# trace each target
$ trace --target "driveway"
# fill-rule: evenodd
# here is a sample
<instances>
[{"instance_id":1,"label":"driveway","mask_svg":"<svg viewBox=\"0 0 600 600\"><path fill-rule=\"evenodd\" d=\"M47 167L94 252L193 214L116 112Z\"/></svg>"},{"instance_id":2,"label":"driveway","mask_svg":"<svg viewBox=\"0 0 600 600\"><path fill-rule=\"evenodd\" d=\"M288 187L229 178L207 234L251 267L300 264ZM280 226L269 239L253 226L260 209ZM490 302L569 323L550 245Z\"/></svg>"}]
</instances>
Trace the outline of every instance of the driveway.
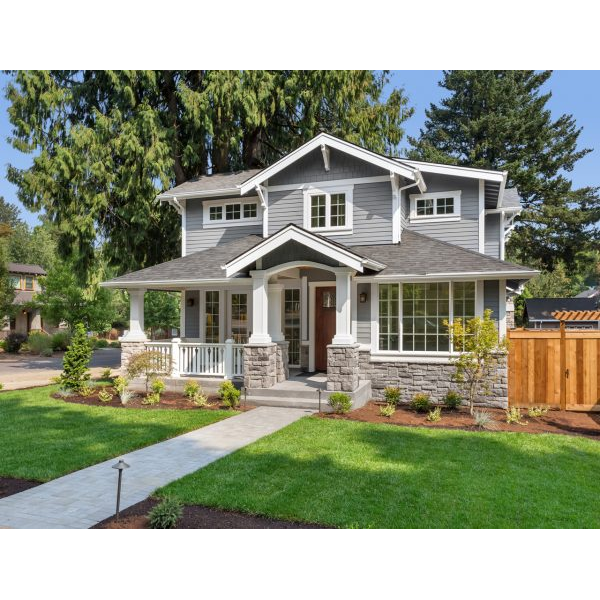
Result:
<instances>
[{"instance_id":1,"label":"driveway","mask_svg":"<svg viewBox=\"0 0 600 600\"><path fill-rule=\"evenodd\" d=\"M51 379L62 372L63 352L51 357L46 357L27 355L14 355L3 352L0 356L0 382L5 390L11 390L44 385L51 383ZM120 358L121 350L117 348L107 348L94 350L90 364L92 376L99 376L105 368L116 369L120 367Z\"/></svg>"}]
</instances>

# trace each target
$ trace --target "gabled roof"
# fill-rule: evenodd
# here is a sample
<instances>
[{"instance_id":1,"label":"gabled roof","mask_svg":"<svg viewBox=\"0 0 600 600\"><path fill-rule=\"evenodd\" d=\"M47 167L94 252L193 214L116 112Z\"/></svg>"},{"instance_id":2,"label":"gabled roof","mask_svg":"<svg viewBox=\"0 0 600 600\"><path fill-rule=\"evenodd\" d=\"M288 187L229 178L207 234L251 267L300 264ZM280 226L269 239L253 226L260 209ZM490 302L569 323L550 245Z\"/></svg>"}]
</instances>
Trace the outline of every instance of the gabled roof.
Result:
<instances>
[{"instance_id":1,"label":"gabled roof","mask_svg":"<svg viewBox=\"0 0 600 600\"><path fill-rule=\"evenodd\" d=\"M581 298L595 298L599 296L600 296L600 288L595 288L591 287L581 292L574 297Z\"/></svg>"},{"instance_id":2,"label":"gabled roof","mask_svg":"<svg viewBox=\"0 0 600 600\"><path fill-rule=\"evenodd\" d=\"M561 311L592 311L596 309L596 300L592 298L531 298L525 300L525 309L528 320L533 321L558 321L553 313Z\"/></svg>"},{"instance_id":3,"label":"gabled roof","mask_svg":"<svg viewBox=\"0 0 600 600\"><path fill-rule=\"evenodd\" d=\"M192 197L213 196L217 193L223 195L230 194L239 195L240 191L239 188L240 184L262 171L259 169L251 169L227 173L219 173L211 175L205 175L192 179L169 190L159 195L158 199L164 199Z\"/></svg>"},{"instance_id":4,"label":"gabled roof","mask_svg":"<svg viewBox=\"0 0 600 600\"><path fill-rule=\"evenodd\" d=\"M231 276L289 242L297 242L302 245L325 255L330 259L334 260L359 272L363 272L365 268L380 271L385 265L356 252L354 248L345 246L322 236L306 230L294 224L289 224L273 235L261 241L253 247L223 265L227 277Z\"/></svg>"},{"instance_id":5,"label":"gabled roof","mask_svg":"<svg viewBox=\"0 0 600 600\"><path fill-rule=\"evenodd\" d=\"M37 275L44 276L48 273L39 265L8 262L7 265L7 269L9 273L14 273L32 275Z\"/></svg>"}]
</instances>

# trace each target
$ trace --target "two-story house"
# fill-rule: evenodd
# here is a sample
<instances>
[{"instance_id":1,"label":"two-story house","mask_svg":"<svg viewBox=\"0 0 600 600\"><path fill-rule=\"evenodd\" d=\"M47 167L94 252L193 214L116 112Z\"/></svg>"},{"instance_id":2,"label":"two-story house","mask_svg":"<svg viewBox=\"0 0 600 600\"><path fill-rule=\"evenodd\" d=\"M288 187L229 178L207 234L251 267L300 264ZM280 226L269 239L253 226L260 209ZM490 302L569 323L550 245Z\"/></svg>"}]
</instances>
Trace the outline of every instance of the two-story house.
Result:
<instances>
[{"instance_id":1,"label":"two-story house","mask_svg":"<svg viewBox=\"0 0 600 600\"><path fill-rule=\"evenodd\" d=\"M42 318L39 310L29 306L35 293L40 291L38 277L47 275L45 270L40 265L24 264L9 262L7 268L10 282L15 291L15 296L13 302L15 310L13 315L5 317L3 327L0 331L1 337L5 337L13 331L27 335L31 330L42 330Z\"/></svg>"},{"instance_id":2,"label":"two-story house","mask_svg":"<svg viewBox=\"0 0 600 600\"><path fill-rule=\"evenodd\" d=\"M486 308L492 309L501 336L506 331L506 291L536 274L530 269L504 261L505 239L520 208L517 190L505 188L507 173L385 157L323 132L266 169L197 177L158 196L182 216L182 257L119 277L103 285L129 290L131 306L130 329L122 339L124 364L132 353L147 345L170 356L174 375L242 377L248 390L267 390L288 378L290 366L309 373L320 372L326 377L326 390L348 390L359 404L369 395L378 396L386 385L402 385L408 392L428 390L435 399L450 388L452 346L443 321L482 315ZM181 340L160 344L147 342L143 324L143 294L147 290L181 290ZM497 404L506 404L506 369L494 387Z\"/></svg>"}]
</instances>

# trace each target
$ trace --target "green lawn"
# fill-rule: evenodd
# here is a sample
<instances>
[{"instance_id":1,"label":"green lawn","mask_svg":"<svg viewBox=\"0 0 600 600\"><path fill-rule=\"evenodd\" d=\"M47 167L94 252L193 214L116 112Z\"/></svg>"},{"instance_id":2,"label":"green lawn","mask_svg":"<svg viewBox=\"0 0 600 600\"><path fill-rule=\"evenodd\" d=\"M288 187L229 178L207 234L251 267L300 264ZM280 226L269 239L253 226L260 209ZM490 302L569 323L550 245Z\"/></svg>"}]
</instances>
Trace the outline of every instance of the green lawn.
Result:
<instances>
[{"instance_id":1,"label":"green lawn","mask_svg":"<svg viewBox=\"0 0 600 600\"><path fill-rule=\"evenodd\" d=\"M125 409L72 404L50 398L50 393L56 390L55 386L13 391L0 393L0 476L5 476L46 481L76 470L151 444L221 420L236 413L232 411L194 410L166 410Z\"/></svg>"},{"instance_id":2,"label":"green lawn","mask_svg":"<svg viewBox=\"0 0 600 600\"><path fill-rule=\"evenodd\" d=\"M292 425L159 490L158 495L172 494L188 504L203 504L287 519L295 519L343 527L410 528L493 528L600 527L600 512L595 508L600 494L600 443L588 439L557 435L538 435L519 433L485 433L400 427L307 417Z\"/></svg>"}]
</instances>

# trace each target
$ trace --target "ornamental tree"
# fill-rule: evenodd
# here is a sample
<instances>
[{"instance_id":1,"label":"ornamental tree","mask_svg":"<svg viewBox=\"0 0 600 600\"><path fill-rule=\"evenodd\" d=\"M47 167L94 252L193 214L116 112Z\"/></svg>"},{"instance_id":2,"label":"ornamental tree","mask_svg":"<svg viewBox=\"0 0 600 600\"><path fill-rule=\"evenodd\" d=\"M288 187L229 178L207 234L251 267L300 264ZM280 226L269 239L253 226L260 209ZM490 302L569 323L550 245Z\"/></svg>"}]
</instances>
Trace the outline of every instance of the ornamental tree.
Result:
<instances>
[{"instance_id":1,"label":"ornamental tree","mask_svg":"<svg viewBox=\"0 0 600 600\"><path fill-rule=\"evenodd\" d=\"M89 364L92 356L92 349L88 339L86 331L82 323L77 323L75 327L71 343L66 352L63 361L63 372L60 377L60 381L63 386L68 389L77 390L81 389L90 378Z\"/></svg>"}]
</instances>

